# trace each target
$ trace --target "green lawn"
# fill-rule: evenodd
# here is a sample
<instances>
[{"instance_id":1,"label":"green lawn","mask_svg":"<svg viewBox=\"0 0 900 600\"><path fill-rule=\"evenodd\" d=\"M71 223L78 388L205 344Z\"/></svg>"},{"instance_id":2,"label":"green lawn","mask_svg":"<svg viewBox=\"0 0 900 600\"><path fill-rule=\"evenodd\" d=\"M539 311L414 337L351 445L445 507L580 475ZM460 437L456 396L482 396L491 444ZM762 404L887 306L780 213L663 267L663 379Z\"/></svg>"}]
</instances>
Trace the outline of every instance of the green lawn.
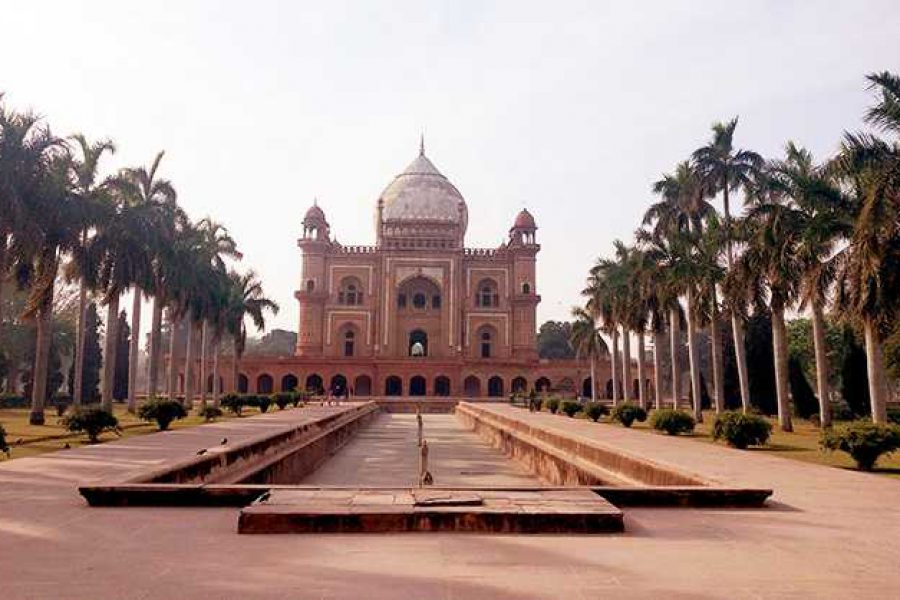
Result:
<instances>
[{"instance_id":1,"label":"green lawn","mask_svg":"<svg viewBox=\"0 0 900 600\"><path fill-rule=\"evenodd\" d=\"M72 448L84 445L88 443L86 434L70 434L59 424L55 409L51 407L45 414L46 424L39 426L28 424L29 409L0 409L0 421L7 433L7 442L11 449L11 459L20 458L63 449L67 443ZM106 432L101 435L101 442L150 433L157 431L156 424L141 421L135 415L129 414L123 404L114 404L114 413L122 430L121 435L111 432ZM179 429L201 425L205 423L204 419L193 412L184 419L175 421L170 425L170 429ZM259 413L258 409L245 407L242 414L247 417ZM226 411L221 419L236 418ZM274 406L269 410L278 410ZM0 460L4 459L0 452Z\"/></svg>"},{"instance_id":2,"label":"green lawn","mask_svg":"<svg viewBox=\"0 0 900 600\"><path fill-rule=\"evenodd\" d=\"M763 453L801 461L826 465L841 468L854 468L854 461L844 452L823 452L818 445L820 430L807 420L793 418L794 432L786 433L780 430L776 419L769 419L773 426L769 442L766 446L749 448L748 452ZM704 422L698 425L694 433L686 438L709 444L724 445L724 442L714 442L711 435L712 424L715 416L712 411L704 411ZM873 472L886 476L900 478L900 451L880 458ZM632 429L654 435L661 435L650 428L648 422L633 424ZM609 417L604 417L600 422L609 423ZM842 423L836 423L836 427L840 427ZM586 418L582 413L579 417ZM620 426L617 422L613 426ZM561 415L564 419L569 417Z\"/></svg>"}]
</instances>

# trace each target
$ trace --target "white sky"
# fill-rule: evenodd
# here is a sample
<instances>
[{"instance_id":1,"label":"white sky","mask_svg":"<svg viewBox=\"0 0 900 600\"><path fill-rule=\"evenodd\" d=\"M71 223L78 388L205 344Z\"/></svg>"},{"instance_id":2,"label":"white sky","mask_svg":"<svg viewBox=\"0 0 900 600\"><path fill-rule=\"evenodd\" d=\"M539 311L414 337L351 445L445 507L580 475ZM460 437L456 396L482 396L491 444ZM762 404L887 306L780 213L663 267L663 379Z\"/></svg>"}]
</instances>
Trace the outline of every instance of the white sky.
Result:
<instances>
[{"instance_id":1,"label":"white sky","mask_svg":"<svg viewBox=\"0 0 900 600\"><path fill-rule=\"evenodd\" d=\"M590 265L618 237L629 239L651 197L649 184L708 139L711 122L740 114L737 142L769 156L777 155L788 138L808 146L819 158L835 150L842 131L859 127L862 112L870 100L862 76L876 70L900 71L900 1L641 2L426 2L231 2L29 1L3 2L0 44L0 89L14 108L30 107L47 116L56 133L114 138L120 148L107 168L148 163L159 148L168 151L161 172L175 183L181 203L195 219L210 214L229 228L245 253L244 266L255 269L283 310L269 325L295 330L297 314L293 293L299 277L299 253L295 242L305 210L316 196L343 244L374 244L373 206L383 187L416 156L419 132L424 128L428 155L462 192L470 209L469 246L497 246L522 205L534 212L539 229L539 320L568 317Z\"/></svg>"}]
</instances>

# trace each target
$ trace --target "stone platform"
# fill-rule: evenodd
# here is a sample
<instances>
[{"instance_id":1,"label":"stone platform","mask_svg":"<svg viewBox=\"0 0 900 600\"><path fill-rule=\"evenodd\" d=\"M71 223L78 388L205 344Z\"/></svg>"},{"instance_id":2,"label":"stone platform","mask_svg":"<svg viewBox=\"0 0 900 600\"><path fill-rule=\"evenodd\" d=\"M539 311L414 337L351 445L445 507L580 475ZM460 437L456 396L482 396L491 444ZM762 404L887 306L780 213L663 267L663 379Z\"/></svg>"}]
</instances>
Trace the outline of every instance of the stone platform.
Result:
<instances>
[{"instance_id":1,"label":"stone platform","mask_svg":"<svg viewBox=\"0 0 900 600\"><path fill-rule=\"evenodd\" d=\"M554 490L464 490L417 488L374 489L276 489L240 512L238 532L247 534L298 533L386 533L409 532L531 533L606 533L623 531L623 514L617 508L588 489Z\"/></svg>"}]
</instances>

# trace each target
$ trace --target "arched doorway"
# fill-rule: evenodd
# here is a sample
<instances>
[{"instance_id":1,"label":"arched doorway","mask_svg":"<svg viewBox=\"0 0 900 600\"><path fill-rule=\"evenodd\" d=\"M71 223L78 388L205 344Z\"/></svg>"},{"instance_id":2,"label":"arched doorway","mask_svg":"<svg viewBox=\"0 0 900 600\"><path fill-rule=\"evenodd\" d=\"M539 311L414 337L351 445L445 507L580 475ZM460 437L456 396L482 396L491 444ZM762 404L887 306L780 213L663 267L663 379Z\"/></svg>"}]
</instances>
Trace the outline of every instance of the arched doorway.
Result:
<instances>
[{"instance_id":1,"label":"arched doorway","mask_svg":"<svg viewBox=\"0 0 900 600\"><path fill-rule=\"evenodd\" d=\"M481 394L480 382L479 378L473 375L467 376L464 381L464 392L465 396L470 397L479 397Z\"/></svg>"},{"instance_id":2,"label":"arched doorway","mask_svg":"<svg viewBox=\"0 0 900 600\"><path fill-rule=\"evenodd\" d=\"M592 393L593 387L592 378L588 377L588 378L584 379L582 385L582 395L586 398L593 398L593 391Z\"/></svg>"},{"instance_id":3,"label":"arched doorway","mask_svg":"<svg viewBox=\"0 0 900 600\"><path fill-rule=\"evenodd\" d=\"M371 395L372 387L372 379L367 375L360 375L354 380L353 391L354 395L359 396L367 396Z\"/></svg>"},{"instance_id":4,"label":"arched doorway","mask_svg":"<svg viewBox=\"0 0 900 600\"><path fill-rule=\"evenodd\" d=\"M281 382L281 392L288 392L293 391L297 389L299 384L298 378L292 374L287 374L282 377Z\"/></svg>"},{"instance_id":5,"label":"arched doorway","mask_svg":"<svg viewBox=\"0 0 900 600\"><path fill-rule=\"evenodd\" d=\"M498 376L491 376L488 381L488 396L493 397L502 397L504 393L504 383L502 378Z\"/></svg>"},{"instance_id":6,"label":"arched doorway","mask_svg":"<svg viewBox=\"0 0 900 600\"><path fill-rule=\"evenodd\" d=\"M238 375L238 393L244 394L248 393L249 386L249 382L248 377L242 373Z\"/></svg>"},{"instance_id":7,"label":"arched doorway","mask_svg":"<svg viewBox=\"0 0 900 600\"><path fill-rule=\"evenodd\" d=\"M324 389L323 380L321 376L317 374L311 374L306 378L305 387L306 391L319 395L323 393Z\"/></svg>"},{"instance_id":8,"label":"arched doorway","mask_svg":"<svg viewBox=\"0 0 900 600\"><path fill-rule=\"evenodd\" d=\"M402 381L400 377L396 376L388 376L385 381L385 396L402 396Z\"/></svg>"},{"instance_id":9,"label":"arched doorway","mask_svg":"<svg viewBox=\"0 0 900 600\"><path fill-rule=\"evenodd\" d=\"M527 380L523 377L520 376L513 379L511 383L511 392L518 394L523 394L527 393Z\"/></svg>"},{"instance_id":10,"label":"arched doorway","mask_svg":"<svg viewBox=\"0 0 900 600\"><path fill-rule=\"evenodd\" d=\"M419 375L411 377L409 385L409 396L424 396L426 393L426 381L425 377Z\"/></svg>"},{"instance_id":11,"label":"arched doorway","mask_svg":"<svg viewBox=\"0 0 900 600\"><path fill-rule=\"evenodd\" d=\"M434 394L437 396L449 396L451 392L451 388L450 379L445 376L439 376L435 378L434 385Z\"/></svg>"},{"instance_id":12,"label":"arched doorway","mask_svg":"<svg viewBox=\"0 0 900 600\"><path fill-rule=\"evenodd\" d=\"M257 379L257 386L256 391L260 394L272 394L274 387L274 382L272 376L267 374L261 374Z\"/></svg>"},{"instance_id":13,"label":"arched doorway","mask_svg":"<svg viewBox=\"0 0 900 600\"><path fill-rule=\"evenodd\" d=\"M543 392L549 392L551 388L551 381L546 377L539 377L535 382L535 390L540 393Z\"/></svg>"},{"instance_id":14,"label":"arched doorway","mask_svg":"<svg viewBox=\"0 0 900 600\"><path fill-rule=\"evenodd\" d=\"M410 332L409 337L408 352L410 357L423 357L428 356L428 337L426 332L420 329L416 329Z\"/></svg>"},{"instance_id":15,"label":"arched doorway","mask_svg":"<svg viewBox=\"0 0 900 600\"><path fill-rule=\"evenodd\" d=\"M211 373L207 378L206 387L206 392L210 394L214 392L213 386L214 384L214 377ZM218 384L220 392L223 388L223 379L220 375Z\"/></svg>"},{"instance_id":16,"label":"arched doorway","mask_svg":"<svg viewBox=\"0 0 900 600\"><path fill-rule=\"evenodd\" d=\"M334 396L341 397L346 396L348 392L347 379L343 374L335 374L331 379L329 389Z\"/></svg>"}]
</instances>

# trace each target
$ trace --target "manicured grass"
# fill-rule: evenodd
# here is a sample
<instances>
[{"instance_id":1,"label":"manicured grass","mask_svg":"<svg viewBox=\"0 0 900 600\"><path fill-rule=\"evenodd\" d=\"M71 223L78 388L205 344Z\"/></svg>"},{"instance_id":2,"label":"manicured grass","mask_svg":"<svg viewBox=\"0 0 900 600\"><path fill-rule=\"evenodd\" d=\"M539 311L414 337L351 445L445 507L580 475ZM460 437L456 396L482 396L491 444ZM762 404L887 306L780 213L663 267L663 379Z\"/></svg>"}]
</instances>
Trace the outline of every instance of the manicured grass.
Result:
<instances>
[{"instance_id":1,"label":"manicured grass","mask_svg":"<svg viewBox=\"0 0 900 600\"><path fill-rule=\"evenodd\" d=\"M771 436L767 445L762 447L751 447L747 452L762 453L807 462L842 468L855 469L855 463L845 452L824 452L819 447L820 429L807 420L793 418L794 432L790 433L782 432L778 425L777 419L769 418L773 426ZM704 411L704 422L697 425L694 434L687 436L678 436L705 443L725 446L723 442L714 442L711 435L712 423L716 415L711 411ZM900 478L900 451L880 458L873 472L885 476ZM649 427L649 418L645 423L634 422L632 430L653 434L658 434ZM618 423L611 423L607 415L599 422L621 427ZM586 418L582 412L577 418ZM834 425L839 427L843 424L839 422Z\"/></svg>"},{"instance_id":2,"label":"manicured grass","mask_svg":"<svg viewBox=\"0 0 900 600\"><path fill-rule=\"evenodd\" d=\"M86 434L70 434L59 424L55 409L51 407L45 414L45 424L39 427L28 423L29 409L0 409L0 422L6 430L8 443L11 449L11 458L21 458L64 449L66 444L71 448L79 447L88 443ZM100 436L101 443L108 441L156 432L156 424L142 421L136 416L127 412L125 405L116 403L113 409L122 430L120 435L113 432L105 432ZM206 420L196 415L194 409L186 419L173 421L169 429L174 430L202 425ZM258 408L244 408L243 417L259 414ZM226 410L220 420L236 418ZM0 461L4 456L0 454Z\"/></svg>"}]
</instances>

